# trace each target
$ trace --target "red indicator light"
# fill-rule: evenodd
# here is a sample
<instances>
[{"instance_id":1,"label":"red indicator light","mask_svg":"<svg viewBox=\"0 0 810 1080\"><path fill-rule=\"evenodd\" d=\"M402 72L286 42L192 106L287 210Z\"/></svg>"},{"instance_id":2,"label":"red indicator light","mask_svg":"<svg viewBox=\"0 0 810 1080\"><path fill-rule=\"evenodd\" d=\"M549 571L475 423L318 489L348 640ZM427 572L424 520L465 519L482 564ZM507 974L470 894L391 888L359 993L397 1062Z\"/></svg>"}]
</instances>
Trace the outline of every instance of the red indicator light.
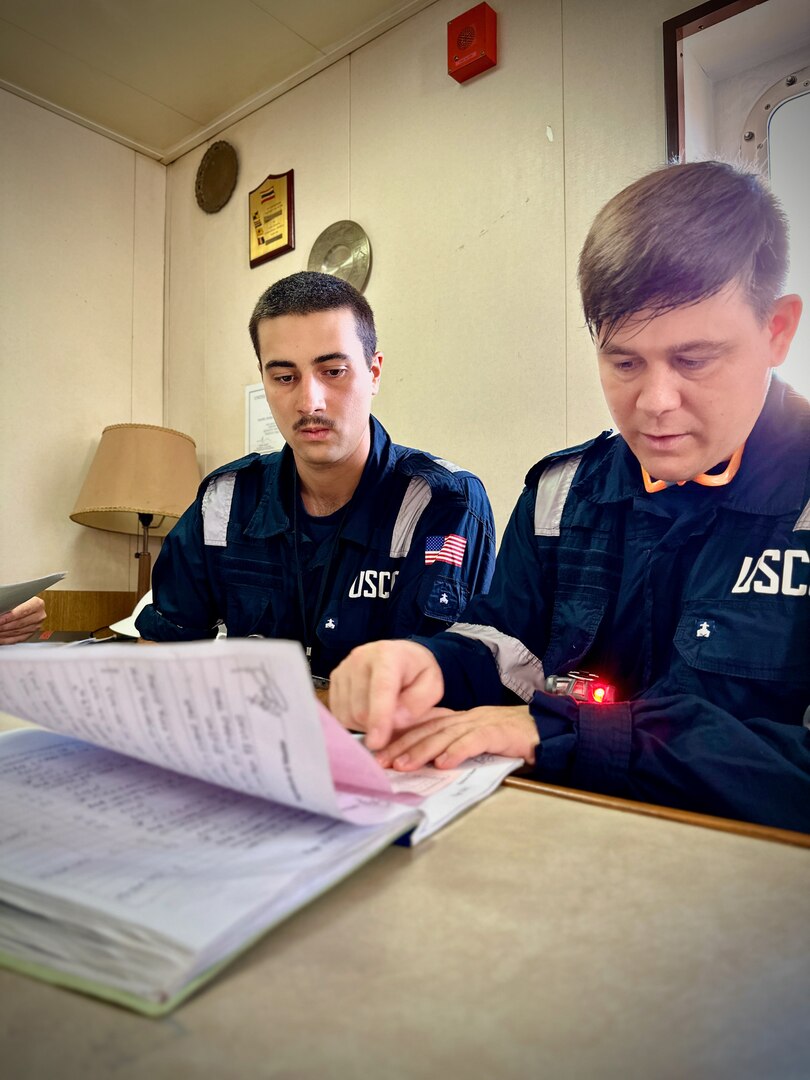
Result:
<instances>
[{"instance_id":1,"label":"red indicator light","mask_svg":"<svg viewBox=\"0 0 810 1080\"><path fill-rule=\"evenodd\" d=\"M563 675L554 675L546 677L544 689L549 693L572 696L575 700L585 703L608 704L615 702L615 689L611 684L598 681L598 677L590 673L573 671Z\"/></svg>"}]
</instances>

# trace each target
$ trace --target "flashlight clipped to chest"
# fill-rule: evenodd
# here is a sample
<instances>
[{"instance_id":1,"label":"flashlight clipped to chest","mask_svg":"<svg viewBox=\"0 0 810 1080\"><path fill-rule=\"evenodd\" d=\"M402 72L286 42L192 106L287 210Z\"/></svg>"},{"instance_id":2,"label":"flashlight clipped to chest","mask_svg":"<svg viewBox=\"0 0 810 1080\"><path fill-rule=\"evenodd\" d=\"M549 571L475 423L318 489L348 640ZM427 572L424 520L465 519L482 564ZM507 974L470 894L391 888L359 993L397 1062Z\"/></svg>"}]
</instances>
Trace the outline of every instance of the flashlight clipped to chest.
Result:
<instances>
[{"instance_id":1,"label":"flashlight clipped to chest","mask_svg":"<svg viewBox=\"0 0 810 1080\"><path fill-rule=\"evenodd\" d=\"M572 697L579 702L591 704L608 704L615 701L615 687L592 673L572 671L564 675L556 675L548 676L545 681L545 691L548 693Z\"/></svg>"}]
</instances>

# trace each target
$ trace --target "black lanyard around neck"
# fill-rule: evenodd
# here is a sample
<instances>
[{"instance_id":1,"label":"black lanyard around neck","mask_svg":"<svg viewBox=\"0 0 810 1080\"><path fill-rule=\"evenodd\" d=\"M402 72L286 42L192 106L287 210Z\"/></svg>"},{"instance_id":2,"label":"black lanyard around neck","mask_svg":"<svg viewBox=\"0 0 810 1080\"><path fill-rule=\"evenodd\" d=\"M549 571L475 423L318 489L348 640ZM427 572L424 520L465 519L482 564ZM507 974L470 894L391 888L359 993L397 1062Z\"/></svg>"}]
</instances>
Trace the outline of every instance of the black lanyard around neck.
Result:
<instances>
[{"instance_id":1,"label":"black lanyard around neck","mask_svg":"<svg viewBox=\"0 0 810 1080\"><path fill-rule=\"evenodd\" d=\"M331 574L331 568L341 534L347 519L351 499L346 504L334 532L326 560L323 566L319 588L315 606L312 612L312 620L308 619L299 547L298 510L299 495L298 474L295 470L293 480L293 534L299 610L303 636L303 643L308 663L312 664L312 645L316 627L323 613L323 607L326 590Z\"/></svg>"}]
</instances>

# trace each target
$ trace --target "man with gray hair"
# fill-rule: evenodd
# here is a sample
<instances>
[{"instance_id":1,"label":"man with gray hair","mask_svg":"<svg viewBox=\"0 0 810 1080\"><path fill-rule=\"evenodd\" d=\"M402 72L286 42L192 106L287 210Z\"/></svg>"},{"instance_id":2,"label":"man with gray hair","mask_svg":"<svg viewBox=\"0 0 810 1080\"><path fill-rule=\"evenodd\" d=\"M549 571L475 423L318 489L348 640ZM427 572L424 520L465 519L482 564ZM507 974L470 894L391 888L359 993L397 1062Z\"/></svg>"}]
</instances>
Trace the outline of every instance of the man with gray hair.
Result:
<instances>
[{"instance_id":1,"label":"man with gray hair","mask_svg":"<svg viewBox=\"0 0 810 1080\"><path fill-rule=\"evenodd\" d=\"M431 454L395 444L369 410L380 385L383 357L378 349L373 315L367 300L349 284L331 275L303 271L275 283L260 296L248 325L268 403L287 445L280 453L250 455L214 471L202 484L196 501L167 537L153 572L153 602L139 615L136 626L145 639L189 640L216 636L225 627L229 635L298 639L304 647L316 680L326 680L334 667L356 644L417 633L431 635L458 619L472 595L487 588L494 563L494 527L489 500L476 476Z\"/></svg>"},{"instance_id":2,"label":"man with gray hair","mask_svg":"<svg viewBox=\"0 0 810 1080\"><path fill-rule=\"evenodd\" d=\"M501 546L490 593L469 605L463 620L431 640L383 643L356 650L335 672L329 704L346 725L362 731L383 764L407 771L430 761L447 768L484 750L527 759L539 779L614 795L810 832L810 404L772 374L787 355L802 309L798 296L781 294L787 270L787 226L777 202L760 179L721 162L701 162L659 169L620 192L598 214L580 255L579 277L586 322L595 341L602 387L618 432L551 455L531 469Z\"/></svg>"}]
</instances>

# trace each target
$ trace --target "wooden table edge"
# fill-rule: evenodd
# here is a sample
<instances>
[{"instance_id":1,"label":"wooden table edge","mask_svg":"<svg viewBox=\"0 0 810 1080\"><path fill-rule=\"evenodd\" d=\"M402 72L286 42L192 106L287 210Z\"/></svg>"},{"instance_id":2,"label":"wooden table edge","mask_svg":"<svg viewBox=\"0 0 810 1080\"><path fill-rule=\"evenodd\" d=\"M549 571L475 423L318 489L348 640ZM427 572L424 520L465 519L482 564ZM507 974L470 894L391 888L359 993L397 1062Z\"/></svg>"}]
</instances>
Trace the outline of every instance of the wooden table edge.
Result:
<instances>
[{"instance_id":1,"label":"wooden table edge","mask_svg":"<svg viewBox=\"0 0 810 1080\"><path fill-rule=\"evenodd\" d=\"M596 793L552 785L521 777L508 776L503 782L503 786L538 794L543 794L587 804L696 826L799 847L810 848L810 835L790 830L756 824L609 796Z\"/></svg>"}]
</instances>

